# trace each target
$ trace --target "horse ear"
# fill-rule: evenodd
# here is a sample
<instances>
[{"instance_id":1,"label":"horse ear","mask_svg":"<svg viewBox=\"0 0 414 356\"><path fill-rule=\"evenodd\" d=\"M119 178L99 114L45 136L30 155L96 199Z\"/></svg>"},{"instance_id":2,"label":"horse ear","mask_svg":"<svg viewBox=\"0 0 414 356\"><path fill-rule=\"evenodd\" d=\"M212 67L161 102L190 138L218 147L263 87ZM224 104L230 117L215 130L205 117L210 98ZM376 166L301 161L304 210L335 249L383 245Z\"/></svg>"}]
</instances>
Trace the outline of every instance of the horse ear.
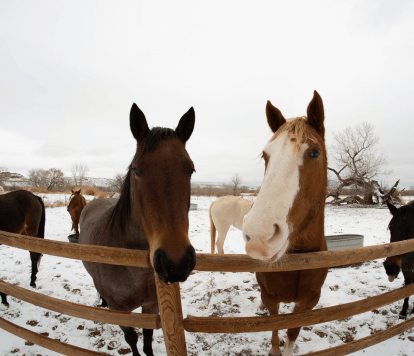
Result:
<instances>
[{"instance_id":1,"label":"horse ear","mask_svg":"<svg viewBox=\"0 0 414 356\"><path fill-rule=\"evenodd\" d=\"M315 89L313 98L309 104L307 110L307 121L322 137L324 139L325 128L324 127L324 108L322 99Z\"/></svg>"},{"instance_id":2,"label":"horse ear","mask_svg":"<svg viewBox=\"0 0 414 356\"><path fill-rule=\"evenodd\" d=\"M386 203L391 214L394 215L395 215L395 214L398 209L392 204L387 200Z\"/></svg>"},{"instance_id":3,"label":"horse ear","mask_svg":"<svg viewBox=\"0 0 414 356\"><path fill-rule=\"evenodd\" d=\"M81 189L79 189L78 194L82 193L81 192Z\"/></svg>"},{"instance_id":4,"label":"horse ear","mask_svg":"<svg viewBox=\"0 0 414 356\"><path fill-rule=\"evenodd\" d=\"M279 109L278 109L272 105L270 101L267 101L266 110L267 121L269 126L273 133L275 133L286 121Z\"/></svg>"},{"instance_id":5,"label":"horse ear","mask_svg":"<svg viewBox=\"0 0 414 356\"><path fill-rule=\"evenodd\" d=\"M143 140L145 138L149 131L149 129L145 116L135 103L133 103L130 113L130 125L131 131L135 139L139 142Z\"/></svg>"},{"instance_id":6,"label":"horse ear","mask_svg":"<svg viewBox=\"0 0 414 356\"><path fill-rule=\"evenodd\" d=\"M178 125L175 131L182 142L185 143L190 137L193 131L195 122L195 112L192 106L182 117L180 120Z\"/></svg>"}]
</instances>

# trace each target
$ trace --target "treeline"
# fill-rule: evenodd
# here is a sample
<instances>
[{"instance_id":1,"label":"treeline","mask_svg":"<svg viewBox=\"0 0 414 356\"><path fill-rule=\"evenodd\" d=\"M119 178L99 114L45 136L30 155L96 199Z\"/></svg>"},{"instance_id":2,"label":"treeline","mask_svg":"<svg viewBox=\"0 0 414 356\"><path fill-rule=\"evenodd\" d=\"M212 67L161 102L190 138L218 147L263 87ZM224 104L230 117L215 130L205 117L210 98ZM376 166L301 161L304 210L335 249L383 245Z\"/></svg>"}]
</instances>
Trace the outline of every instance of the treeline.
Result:
<instances>
[{"instance_id":1,"label":"treeline","mask_svg":"<svg viewBox=\"0 0 414 356\"><path fill-rule=\"evenodd\" d=\"M260 188L250 188L245 186L239 187L234 191L234 186L228 185L211 186L209 185L191 185L191 195L196 196L214 196L218 197L230 195L247 195L257 196Z\"/></svg>"}]
</instances>

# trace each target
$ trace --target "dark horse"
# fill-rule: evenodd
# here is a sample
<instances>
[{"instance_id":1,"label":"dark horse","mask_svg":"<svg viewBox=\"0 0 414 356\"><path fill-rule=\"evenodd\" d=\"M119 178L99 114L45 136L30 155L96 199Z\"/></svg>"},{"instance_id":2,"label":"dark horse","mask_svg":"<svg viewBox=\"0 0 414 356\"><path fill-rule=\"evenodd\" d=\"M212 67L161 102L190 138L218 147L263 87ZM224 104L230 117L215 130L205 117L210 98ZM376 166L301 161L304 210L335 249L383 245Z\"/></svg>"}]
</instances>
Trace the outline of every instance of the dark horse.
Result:
<instances>
[{"instance_id":1,"label":"dark horse","mask_svg":"<svg viewBox=\"0 0 414 356\"><path fill-rule=\"evenodd\" d=\"M259 194L250 212L245 216L243 224L243 235L246 242L246 252L253 258L264 261L275 262L281 259L285 254L327 251L327 246L324 234L324 212L327 184L327 159L324 135L324 109L322 99L316 91L307 109L307 116L286 120L280 111L269 102L266 107L267 121L274 134L263 150L262 155L265 161L265 174ZM278 315L280 303L295 303L294 312L302 312L310 310L318 303L328 268L279 272L257 272L256 276L261 290L262 301L272 315ZM283 356L292 356L295 342L300 331L300 327L287 330L287 341L284 347ZM281 354L278 330L273 330L271 342L272 346L269 355L275 356Z\"/></svg>"},{"instance_id":2,"label":"dark horse","mask_svg":"<svg viewBox=\"0 0 414 356\"><path fill-rule=\"evenodd\" d=\"M72 193L67 209L71 217L72 221L72 230L74 230L76 234L79 234L79 221L81 213L84 207L85 207L87 203L85 199L81 193L81 189L80 188L77 192L72 189Z\"/></svg>"},{"instance_id":3,"label":"dark horse","mask_svg":"<svg viewBox=\"0 0 414 356\"><path fill-rule=\"evenodd\" d=\"M414 238L414 201L412 201L406 205L399 208L396 207L387 201L387 205L390 211L393 216L388 227L391 234L390 242L396 242ZM404 277L405 285L408 285L414 282L414 251L401 255L389 257L384 261L384 267L388 276L389 281L392 282L398 275L401 269ZM404 301L402 309L399 315L399 319L406 319L409 300L408 296ZM414 313L414 306L411 312Z\"/></svg>"},{"instance_id":4,"label":"dark horse","mask_svg":"<svg viewBox=\"0 0 414 356\"><path fill-rule=\"evenodd\" d=\"M13 233L26 235L35 237L44 238L45 230L45 208L41 198L28 191L22 190L18 190L0 196L0 230ZM30 252L32 267L31 279L30 286L36 287L35 281L42 253ZM3 304L8 306L7 298L5 294L0 292Z\"/></svg>"},{"instance_id":5,"label":"dark horse","mask_svg":"<svg viewBox=\"0 0 414 356\"><path fill-rule=\"evenodd\" d=\"M96 199L86 205L81 215L79 243L86 244L142 250L149 250L151 264L160 279L168 284L185 281L195 266L196 258L195 251L189 240L188 233L189 224L188 213L190 206L190 180L195 168L185 148L185 144L191 135L194 127L195 115L193 108L184 114L175 130L157 127L149 130L145 116L134 103L130 113L130 127L137 144L136 153L130 165L124 181L119 199ZM103 300L103 304L114 310L130 312L142 306L142 313L158 314L159 310L153 269L140 268L88 262L84 261L84 266L93 279L96 288ZM134 356L140 355L137 348L138 336L132 327L120 326L124 333L126 341L131 348ZM143 350L147 356L153 355L152 344L153 330L143 329Z\"/></svg>"}]
</instances>

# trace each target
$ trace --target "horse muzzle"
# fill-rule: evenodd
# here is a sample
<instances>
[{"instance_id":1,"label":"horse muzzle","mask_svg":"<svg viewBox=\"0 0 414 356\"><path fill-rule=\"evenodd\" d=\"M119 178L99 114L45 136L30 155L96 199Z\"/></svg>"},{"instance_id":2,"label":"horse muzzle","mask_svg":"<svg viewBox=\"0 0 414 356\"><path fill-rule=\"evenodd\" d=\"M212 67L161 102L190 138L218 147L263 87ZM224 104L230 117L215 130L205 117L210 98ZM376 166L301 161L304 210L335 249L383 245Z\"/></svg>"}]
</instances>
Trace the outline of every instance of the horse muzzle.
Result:
<instances>
[{"instance_id":1,"label":"horse muzzle","mask_svg":"<svg viewBox=\"0 0 414 356\"><path fill-rule=\"evenodd\" d=\"M167 284L171 284L177 282L184 282L188 277L193 270L195 266L196 262L196 255L194 247L192 245L188 245L185 249L185 251L181 258L177 261L171 259L165 249L161 247L156 250L153 257L153 266L155 271L160 279Z\"/></svg>"}]
</instances>

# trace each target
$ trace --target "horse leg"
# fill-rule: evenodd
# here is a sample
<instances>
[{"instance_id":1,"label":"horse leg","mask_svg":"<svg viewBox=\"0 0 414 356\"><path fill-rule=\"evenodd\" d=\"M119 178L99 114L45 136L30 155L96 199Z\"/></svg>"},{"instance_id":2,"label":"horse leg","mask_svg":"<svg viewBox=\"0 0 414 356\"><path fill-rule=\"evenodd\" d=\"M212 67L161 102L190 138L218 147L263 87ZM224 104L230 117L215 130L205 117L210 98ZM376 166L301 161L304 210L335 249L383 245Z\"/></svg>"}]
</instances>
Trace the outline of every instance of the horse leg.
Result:
<instances>
[{"instance_id":1,"label":"horse leg","mask_svg":"<svg viewBox=\"0 0 414 356\"><path fill-rule=\"evenodd\" d=\"M78 219L74 221L73 226L74 224L74 229L76 234L79 234L79 219Z\"/></svg>"},{"instance_id":2,"label":"horse leg","mask_svg":"<svg viewBox=\"0 0 414 356\"><path fill-rule=\"evenodd\" d=\"M32 267L31 278L30 286L34 287L35 289L36 285L35 283L38 270L38 266L39 266L42 255L41 253L31 252L30 253Z\"/></svg>"},{"instance_id":3,"label":"horse leg","mask_svg":"<svg viewBox=\"0 0 414 356\"><path fill-rule=\"evenodd\" d=\"M296 328L287 329L287 339L284 347L283 356L293 356L293 351L295 343L301 329L301 327ZM311 299L307 300L300 304L296 302L293 310L293 313L297 313L305 311L312 310L313 308L318 302L320 298L320 291L314 295Z\"/></svg>"},{"instance_id":4,"label":"horse leg","mask_svg":"<svg viewBox=\"0 0 414 356\"><path fill-rule=\"evenodd\" d=\"M264 304L269 311L270 315L278 315L279 313L279 307L280 303L271 295L267 293L263 287L262 286L261 291L262 304ZM272 335L271 342L272 346L269 352L269 356L281 356L280 343L280 341L278 333L279 330L274 330L272 331Z\"/></svg>"},{"instance_id":5,"label":"horse leg","mask_svg":"<svg viewBox=\"0 0 414 356\"><path fill-rule=\"evenodd\" d=\"M402 260L401 267L403 273L405 285L406 286L412 283L413 281L413 272L410 267L408 262L407 259L403 258ZM404 300L403 306L401 311L399 315L399 319L401 319L405 320L407 317L407 313L409 302L409 297L406 297Z\"/></svg>"},{"instance_id":6,"label":"horse leg","mask_svg":"<svg viewBox=\"0 0 414 356\"><path fill-rule=\"evenodd\" d=\"M218 254L224 254L224 248L223 250L225 240L229 229L231 227L227 227L227 229L218 229L218 234L217 241L216 245L217 245Z\"/></svg>"},{"instance_id":7,"label":"horse leg","mask_svg":"<svg viewBox=\"0 0 414 356\"><path fill-rule=\"evenodd\" d=\"M147 356L154 356L153 351L152 345L153 339L153 329L143 329L143 350L146 355ZM142 313L151 314L158 314L159 312L158 303L156 303L151 306L143 306L142 309Z\"/></svg>"},{"instance_id":8,"label":"horse leg","mask_svg":"<svg viewBox=\"0 0 414 356\"><path fill-rule=\"evenodd\" d=\"M134 329L131 327L120 326L124 333L125 341L127 342L131 349L133 354L133 356L141 356L137 348L138 336Z\"/></svg>"},{"instance_id":9,"label":"horse leg","mask_svg":"<svg viewBox=\"0 0 414 356\"><path fill-rule=\"evenodd\" d=\"M0 291L1 301L2 299L1 303L6 306L7 306L8 308L9 304L7 301L7 295L1 292Z\"/></svg>"},{"instance_id":10,"label":"horse leg","mask_svg":"<svg viewBox=\"0 0 414 356\"><path fill-rule=\"evenodd\" d=\"M30 251L31 265L31 279L30 286L35 288L36 286L35 282L38 270L38 268L42 254L40 253ZM37 229L34 229L30 226L26 226L26 228L22 231L21 235L26 234L24 235L35 237L37 234Z\"/></svg>"},{"instance_id":11,"label":"horse leg","mask_svg":"<svg viewBox=\"0 0 414 356\"><path fill-rule=\"evenodd\" d=\"M100 297L102 301L101 305L99 305L99 307L104 308L108 307L107 301L101 296Z\"/></svg>"}]
</instances>

